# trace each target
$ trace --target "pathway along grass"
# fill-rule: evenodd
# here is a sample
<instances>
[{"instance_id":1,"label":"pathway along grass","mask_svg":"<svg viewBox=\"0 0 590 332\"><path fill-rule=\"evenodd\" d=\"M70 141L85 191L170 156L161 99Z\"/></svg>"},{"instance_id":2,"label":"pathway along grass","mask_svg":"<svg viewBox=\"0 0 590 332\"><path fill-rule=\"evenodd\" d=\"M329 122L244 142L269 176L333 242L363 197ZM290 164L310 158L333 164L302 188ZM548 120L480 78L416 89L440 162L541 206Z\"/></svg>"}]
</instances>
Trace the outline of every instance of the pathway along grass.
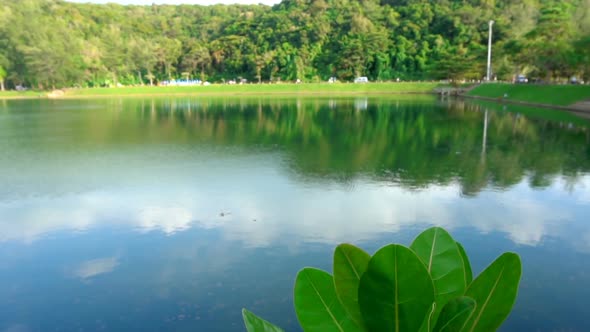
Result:
<instances>
[{"instance_id":1,"label":"pathway along grass","mask_svg":"<svg viewBox=\"0 0 590 332\"><path fill-rule=\"evenodd\" d=\"M176 86L172 87L152 86L125 87L115 88L91 88L67 89L61 98L95 97L112 96L170 96L179 95L210 96L221 95L225 96L248 95L338 95L361 94L390 94L429 93L442 84L427 82L402 82L400 83L372 83L364 84L342 83L330 84L326 83L282 84L261 84L227 85L215 84L208 86ZM47 92L34 92L30 91L21 93L11 91L0 93L0 98L33 98L41 96L47 96Z\"/></svg>"},{"instance_id":2,"label":"pathway along grass","mask_svg":"<svg viewBox=\"0 0 590 332\"><path fill-rule=\"evenodd\" d=\"M517 84L491 83L477 86L468 93L469 96L499 99L507 101L524 102L528 103L561 106L569 106L581 101L590 100L590 85L548 85L526 84Z\"/></svg>"}]
</instances>

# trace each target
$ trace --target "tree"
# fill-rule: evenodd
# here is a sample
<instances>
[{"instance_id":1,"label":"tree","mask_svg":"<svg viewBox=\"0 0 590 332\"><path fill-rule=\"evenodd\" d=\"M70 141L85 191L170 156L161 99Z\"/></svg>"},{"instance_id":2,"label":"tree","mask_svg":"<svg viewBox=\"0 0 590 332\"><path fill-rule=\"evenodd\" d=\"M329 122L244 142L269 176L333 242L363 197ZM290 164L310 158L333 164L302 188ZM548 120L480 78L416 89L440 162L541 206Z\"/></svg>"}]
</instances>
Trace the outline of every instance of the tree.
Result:
<instances>
[{"instance_id":1,"label":"tree","mask_svg":"<svg viewBox=\"0 0 590 332\"><path fill-rule=\"evenodd\" d=\"M4 81L7 73L5 69L0 65L0 91L5 91Z\"/></svg>"},{"instance_id":2,"label":"tree","mask_svg":"<svg viewBox=\"0 0 590 332\"><path fill-rule=\"evenodd\" d=\"M573 28L571 19L570 8L567 3L548 2L541 8L539 20L537 26L530 32L526 36L528 40L526 44L528 52L533 55L532 61L540 71L539 74L545 76L547 80L564 75L569 76L571 69L571 63Z\"/></svg>"},{"instance_id":3,"label":"tree","mask_svg":"<svg viewBox=\"0 0 590 332\"><path fill-rule=\"evenodd\" d=\"M163 69L166 76L170 79L172 79L172 73L176 71L173 65L177 64L180 57L182 53L182 43L177 39L173 39L165 37L161 37L156 39L155 44L155 50L154 52L156 61Z\"/></svg>"},{"instance_id":4,"label":"tree","mask_svg":"<svg viewBox=\"0 0 590 332\"><path fill-rule=\"evenodd\" d=\"M31 75L31 80L37 83L38 87L46 87L55 88L61 86L66 86L81 82L83 78L83 61L81 56L80 43L75 35L68 35L65 31L65 26L53 25L43 30L37 31L26 45L20 46L20 50L23 54L28 73Z\"/></svg>"},{"instance_id":5,"label":"tree","mask_svg":"<svg viewBox=\"0 0 590 332\"><path fill-rule=\"evenodd\" d=\"M577 71L581 73L581 77L586 81L590 81L590 34L577 40L574 44L574 50L575 63Z\"/></svg>"},{"instance_id":6,"label":"tree","mask_svg":"<svg viewBox=\"0 0 590 332\"><path fill-rule=\"evenodd\" d=\"M441 54L432 71L432 75L436 78L441 79L448 79L455 81L466 79L480 79L483 71L483 66L482 62L477 60L482 58L481 56L477 56L476 53L469 53L467 49L461 47L450 49L450 50Z\"/></svg>"},{"instance_id":7,"label":"tree","mask_svg":"<svg viewBox=\"0 0 590 332\"><path fill-rule=\"evenodd\" d=\"M200 77L201 81L205 81L205 72L208 67L210 67L212 59L208 48L201 42L199 42L195 39L190 39L184 46L184 53L181 60L181 68L186 71L192 74L197 72L197 69L200 69Z\"/></svg>"},{"instance_id":8,"label":"tree","mask_svg":"<svg viewBox=\"0 0 590 332\"><path fill-rule=\"evenodd\" d=\"M153 78L152 72L156 63L156 60L154 56L156 47L151 41L141 38L131 40L129 47L130 54L131 60L131 67L137 71L139 82L143 85L142 71L144 70L147 72L146 77L150 81L150 86L153 85Z\"/></svg>"},{"instance_id":9,"label":"tree","mask_svg":"<svg viewBox=\"0 0 590 332\"><path fill-rule=\"evenodd\" d=\"M101 57L105 68L112 78L115 86L119 83L119 78L130 70L130 61L128 56L129 52L129 44L119 26L114 25L110 25L103 31L101 48L104 50Z\"/></svg>"},{"instance_id":10,"label":"tree","mask_svg":"<svg viewBox=\"0 0 590 332\"><path fill-rule=\"evenodd\" d=\"M262 54L256 54L252 59L255 68L256 74L256 79L257 77L259 83L261 83L262 75L262 69L267 67L272 64L272 63L274 59L275 53L271 51L269 51ZM272 80L272 69L271 72L269 79Z\"/></svg>"}]
</instances>

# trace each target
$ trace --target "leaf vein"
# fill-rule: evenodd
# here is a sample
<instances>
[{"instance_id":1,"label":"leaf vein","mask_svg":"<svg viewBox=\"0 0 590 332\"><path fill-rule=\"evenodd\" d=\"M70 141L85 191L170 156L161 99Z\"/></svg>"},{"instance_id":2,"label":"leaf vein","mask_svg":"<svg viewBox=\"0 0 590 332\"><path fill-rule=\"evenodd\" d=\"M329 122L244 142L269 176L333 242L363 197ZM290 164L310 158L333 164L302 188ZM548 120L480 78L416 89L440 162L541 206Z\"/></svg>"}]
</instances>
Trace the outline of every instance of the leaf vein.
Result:
<instances>
[{"instance_id":1,"label":"leaf vein","mask_svg":"<svg viewBox=\"0 0 590 332\"><path fill-rule=\"evenodd\" d=\"M488 296L484 302L476 318L475 319L470 331L473 332L481 317L489 301L493 295L497 286L499 282L502 277L505 267L502 267L502 269Z\"/></svg>"},{"instance_id":2,"label":"leaf vein","mask_svg":"<svg viewBox=\"0 0 590 332\"><path fill-rule=\"evenodd\" d=\"M346 250L343 250L345 258L346 258L352 269L358 280L360 280L360 277L358 272L350 259Z\"/></svg>"},{"instance_id":3,"label":"leaf vein","mask_svg":"<svg viewBox=\"0 0 590 332\"><path fill-rule=\"evenodd\" d=\"M339 323L338 321L332 313L329 306L328 307L323 299L323 298L318 290L315 286L308 274L308 273L305 274L310 284L316 293L318 297L324 306L326 310L339 330L339 331L344 332L343 328L342 327Z\"/></svg>"},{"instance_id":4,"label":"leaf vein","mask_svg":"<svg viewBox=\"0 0 590 332\"><path fill-rule=\"evenodd\" d=\"M432 243L430 255L429 259L428 272L430 273L432 268L432 264L434 253L434 249L435 247L438 229L435 228L434 233L433 241Z\"/></svg>"}]
</instances>

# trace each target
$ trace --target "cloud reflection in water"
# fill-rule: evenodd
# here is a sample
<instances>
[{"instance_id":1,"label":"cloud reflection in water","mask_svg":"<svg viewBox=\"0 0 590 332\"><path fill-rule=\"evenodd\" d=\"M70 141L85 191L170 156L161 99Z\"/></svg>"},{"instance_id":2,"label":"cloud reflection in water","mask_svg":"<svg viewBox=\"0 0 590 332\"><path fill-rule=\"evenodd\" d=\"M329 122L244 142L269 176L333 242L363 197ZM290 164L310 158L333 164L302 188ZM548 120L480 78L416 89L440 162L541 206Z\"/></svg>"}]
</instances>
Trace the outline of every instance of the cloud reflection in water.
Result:
<instances>
[{"instance_id":1,"label":"cloud reflection in water","mask_svg":"<svg viewBox=\"0 0 590 332\"><path fill-rule=\"evenodd\" d=\"M418 190L408 190L358 178L351 189L340 184L325 186L301 186L288 177L272 169L260 169L257 176L244 177L228 174L218 177L217 187L232 188L222 196L213 195L205 188L201 191L190 184L152 190L148 187L131 190L114 190L107 192L88 192L57 197L52 199L34 198L6 204L0 203L0 241L14 241L31 242L56 232L91 231L104 227L122 227L136 230L142 233L154 231L172 234L194 227L222 229L225 239L239 242L250 247L264 247L279 243L294 245L303 242L335 243L349 241L370 240L385 232L396 232L402 228L433 223L447 228L470 227L482 233L503 232L515 243L525 245L537 245L548 235L566 238L575 235L568 231L568 224L575 221L575 202L570 202L568 194L559 189L560 181L540 192L529 188L525 181L505 192L484 191L476 198L462 198L459 184L434 185ZM586 197L588 188L579 188L581 197ZM220 216L221 210L232 213Z\"/></svg>"},{"instance_id":2,"label":"cloud reflection in water","mask_svg":"<svg viewBox=\"0 0 590 332\"><path fill-rule=\"evenodd\" d=\"M78 278L86 280L94 277L112 272L119 264L117 257L110 257L106 258L103 258L86 261L82 263L75 269L74 274Z\"/></svg>"}]
</instances>

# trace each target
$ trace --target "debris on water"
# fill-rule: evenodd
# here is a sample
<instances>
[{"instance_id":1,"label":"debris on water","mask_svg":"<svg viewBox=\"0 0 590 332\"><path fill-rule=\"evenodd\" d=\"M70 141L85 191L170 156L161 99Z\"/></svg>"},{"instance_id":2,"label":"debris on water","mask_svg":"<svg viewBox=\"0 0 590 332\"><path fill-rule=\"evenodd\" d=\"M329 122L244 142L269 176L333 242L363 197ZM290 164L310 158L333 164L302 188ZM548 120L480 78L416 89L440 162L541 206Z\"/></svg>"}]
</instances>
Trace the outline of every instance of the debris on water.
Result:
<instances>
[{"instance_id":1,"label":"debris on water","mask_svg":"<svg viewBox=\"0 0 590 332\"><path fill-rule=\"evenodd\" d=\"M231 214L231 212L221 212L220 215L222 217L226 216Z\"/></svg>"}]
</instances>

